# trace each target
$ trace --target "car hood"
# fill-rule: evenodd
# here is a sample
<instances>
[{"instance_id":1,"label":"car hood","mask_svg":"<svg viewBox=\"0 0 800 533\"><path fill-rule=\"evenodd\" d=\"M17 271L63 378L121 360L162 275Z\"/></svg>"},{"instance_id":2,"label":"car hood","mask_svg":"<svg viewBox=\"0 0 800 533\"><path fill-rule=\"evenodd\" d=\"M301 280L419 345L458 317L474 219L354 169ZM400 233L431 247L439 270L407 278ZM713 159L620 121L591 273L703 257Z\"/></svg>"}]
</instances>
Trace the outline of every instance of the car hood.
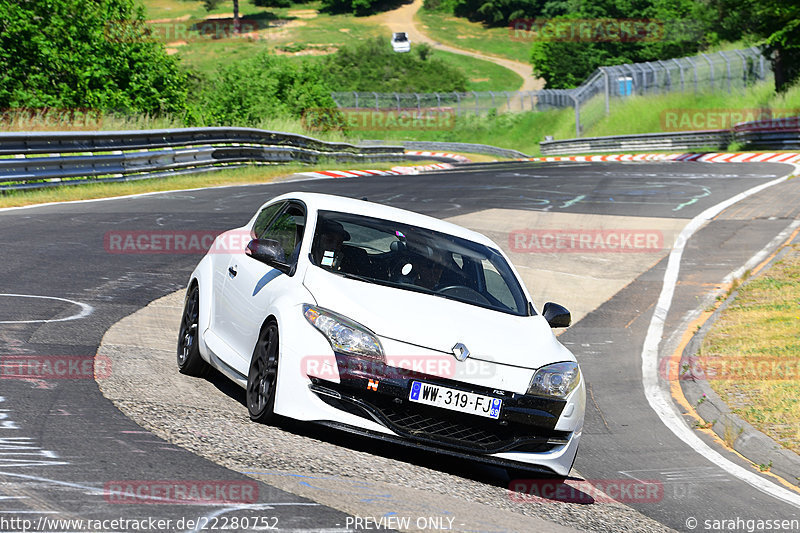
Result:
<instances>
[{"instance_id":1,"label":"car hood","mask_svg":"<svg viewBox=\"0 0 800 533\"><path fill-rule=\"evenodd\" d=\"M431 295L349 279L310 265L303 281L318 305L357 321L382 337L450 354L457 343L463 343L470 351L470 358L533 369L555 362L576 360L571 352L559 343L543 316L515 316Z\"/></svg>"}]
</instances>

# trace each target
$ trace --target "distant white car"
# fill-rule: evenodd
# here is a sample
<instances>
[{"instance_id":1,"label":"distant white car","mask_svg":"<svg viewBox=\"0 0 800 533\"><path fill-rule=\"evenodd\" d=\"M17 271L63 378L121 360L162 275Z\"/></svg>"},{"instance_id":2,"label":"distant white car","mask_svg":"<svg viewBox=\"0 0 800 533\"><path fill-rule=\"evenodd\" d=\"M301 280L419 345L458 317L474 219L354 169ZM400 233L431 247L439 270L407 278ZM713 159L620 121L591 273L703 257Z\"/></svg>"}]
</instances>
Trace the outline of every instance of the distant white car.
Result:
<instances>
[{"instance_id":1,"label":"distant white car","mask_svg":"<svg viewBox=\"0 0 800 533\"><path fill-rule=\"evenodd\" d=\"M385 440L513 468L522 467L567 476L575 458L584 423L585 387L575 356L557 340L551 329L570 325L570 313L559 305L547 303L540 314L508 259L494 242L479 233L427 216L366 201L321 194L299 192L282 195L264 204L245 226L221 234L190 276L177 347L177 365L183 374L204 375L211 365L245 389L250 419L266 423L281 415Z\"/></svg>"},{"instance_id":2,"label":"distant white car","mask_svg":"<svg viewBox=\"0 0 800 533\"><path fill-rule=\"evenodd\" d=\"M410 42L406 33L404 32L394 32L391 42L394 52L410 52Z\"/></svg>"}]
</instances>

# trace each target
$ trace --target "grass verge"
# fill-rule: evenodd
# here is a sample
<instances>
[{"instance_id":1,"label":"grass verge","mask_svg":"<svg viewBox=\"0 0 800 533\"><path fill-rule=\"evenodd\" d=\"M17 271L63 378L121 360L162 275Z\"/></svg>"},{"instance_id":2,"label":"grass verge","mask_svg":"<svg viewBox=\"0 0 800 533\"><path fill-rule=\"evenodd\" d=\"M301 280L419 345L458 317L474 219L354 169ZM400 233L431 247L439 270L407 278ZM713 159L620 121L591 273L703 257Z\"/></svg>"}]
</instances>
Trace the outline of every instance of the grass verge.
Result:
<instances>
[{"instance_id":1,"label":"grass verge","mask_svg":"<svg viewBox=\"0 0 800 533\"><path fill-rule=\"evenodd\" d=\"M488 28L477 22L471 22L465 18L456 17L451 14L426 10L424 8L417 12L416 18L421 30L434 40L459 48L530 64L530 41L514 40L508 27L502 27Z\"/></svg>"},{"instance_id":2,"label":"grass verge","mask_svg":"<svg viewBox=\"0 0 800 533\"><path fill-rule=\"evenodd\" d=\"M459 54L434 49L432 56L443 60L461 69L467 75L467 91L516 91L522 86L523 80L517 73L491 62Z\"/></svg>"},{"instance_id":3,"label":"grass verge","mask_svg":"<svg viewBox=\"0 0 800 533\"><path fill-rule=\"evenodd\" d=\"M335 14L320 13L321 2L294 4L287 8L258 8L248 1L240 2L244 26L251 24L260 28L251 35L233 36L228 34L229 25L222 25L221 35L208 35L208 24L204 20L229 14L230 6L224 3L210 13L205 11L199 0L140 0L146 9L148 19L160 21L152 23L155 35L162 40L170 53L176 54L181 64L198 73L209 76L222 66L257 53L266 48L300 61L315 61L345 45L351 44L376 36L391 37L388 28L374 23L370 17L356 17L351 14ZM436 51L435 56L463 70L469 79L467 91L517 90L521 85L523 80L515 73L493 63L462 55ZM169 20L183 18L187 20Z\"/></svg>"},{"instance_id":4,"label":"grass verge","mask_svg":"<svg viewBox=\"0 0 800 533\"><path fill-rule=\"evenodd\" d=\"M793 245L789 251L767 271L742 286L734 300L720 315L705 338L699 356L699 361L707 370L712 369L720 379L710 379L710 385L736 414L787 448L800 453L800 345L798 324L800 320L800 245Z\"/></svg>"}]
</instances>

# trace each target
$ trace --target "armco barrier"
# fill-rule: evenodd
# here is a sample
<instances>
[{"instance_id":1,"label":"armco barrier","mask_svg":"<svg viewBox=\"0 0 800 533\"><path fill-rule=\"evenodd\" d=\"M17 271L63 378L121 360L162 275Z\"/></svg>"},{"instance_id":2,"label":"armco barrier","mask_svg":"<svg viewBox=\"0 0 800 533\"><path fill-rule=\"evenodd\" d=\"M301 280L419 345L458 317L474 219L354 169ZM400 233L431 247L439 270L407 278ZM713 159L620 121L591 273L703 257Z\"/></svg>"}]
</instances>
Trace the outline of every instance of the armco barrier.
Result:
<instances>
[{"instance_id":1,"label":"armco barrier","mask_svg":"<svg viewBox=\"0 0 800 533\"><path fill-rule=\"evenodd\" d=\"M0 189L34 188L94 181L117 181L209 170L224 166L237 166L254 163L285 163L294 161L312 163L322 158L345 162L361 162L398 161L407 159L402 146L356 146L344 143L331 143L299 135L245 128L193 128L189 129L104 132L64 132L0 133Z\"/></svg>"},{"instance_id":2,"label":"armco barrier","mask_svg":"<svg viewBox=\"0 0 800 533\"><path fill-rule=\"evenodd\" d=\"M496 147L488 145L456 142L426 141L393 141L371 140L365 140L360 142L359 146L376 146L383 145L390 142L401 145L408 150L437 151L458 152L463 152L488 155L512 159L525 158L530 156L516 150Z\"/></svg>"},{"instance_id":3,"label":"armco barrier","mask_svg":"<svg viewBox=\"0 0 800 533\"><path fill-rule=\"evenodd\" d=\"M327 142L301 135L249 128L225 128L213 127L152 130L77 132L22 132L0 133L0 154L88 152L123 150L134 150L205 145L229 144L234 143L267 146L288 146L313 150L321 152L382 153L398 152L398 146L380 146L362 147L344 143Z\"/></svg>"},{"instance_id":4,"label":"armco barrier","mask_svg":"<svg viewBox=\"0 0 800 533\"><path fill-rule=\"evenodd\" d=\"M709 130L707 131L659 133L596 137L590 137L551 141L541 141L540 146L542 155L593 153L626 152L658 151L665 150L669 151L692 150L698 148L707 148L719 150L725 150L733 139L733 133L728 130Z\"/></svg>"},{"instance_id":5,"label":"armco barrier","mask_svg":"<svg viewBox=\"0 0 800 533\"><path fill-rule=\"evenodd\" d=\"M733 129L734 140L739 144L749 149L800 150L800 117L789 117L785 118L736 124Z\"/></svg>"}]
</instances>

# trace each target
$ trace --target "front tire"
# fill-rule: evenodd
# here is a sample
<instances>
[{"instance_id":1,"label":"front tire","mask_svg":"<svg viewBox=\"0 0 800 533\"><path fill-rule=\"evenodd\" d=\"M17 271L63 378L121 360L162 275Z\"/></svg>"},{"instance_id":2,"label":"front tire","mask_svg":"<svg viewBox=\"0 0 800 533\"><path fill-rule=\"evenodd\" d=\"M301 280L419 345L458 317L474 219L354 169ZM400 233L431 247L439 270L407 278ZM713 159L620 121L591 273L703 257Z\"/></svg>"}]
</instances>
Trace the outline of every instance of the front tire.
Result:
<instances>
[{"instance_id":1,"label":"front tire","mask_svg":"<svg viewBox=\"0 0 800 533\"><path fill-rule=\"evenodd\" d=\"M198 377L205 377L208 373L210 368L207 362L201 358L199 347L199 292L198 285L194 282L187 293L179 332L177 350L177 361L179 372L186 375Z\"/></svg>"},{"instance_id":2,"label":"front tire","mask_svg":"<svg viewBox=\"0 0 800 533\"><path fill-rule=\"evenodd\" d=\"M266 424L272 422L275 417L274 411L275 395L277 380L279 346L278 327L276 322L270 321L263 327L254 351L248 375L247 386L247 405L251 420Z\"/></svg>"}]
</instances>

